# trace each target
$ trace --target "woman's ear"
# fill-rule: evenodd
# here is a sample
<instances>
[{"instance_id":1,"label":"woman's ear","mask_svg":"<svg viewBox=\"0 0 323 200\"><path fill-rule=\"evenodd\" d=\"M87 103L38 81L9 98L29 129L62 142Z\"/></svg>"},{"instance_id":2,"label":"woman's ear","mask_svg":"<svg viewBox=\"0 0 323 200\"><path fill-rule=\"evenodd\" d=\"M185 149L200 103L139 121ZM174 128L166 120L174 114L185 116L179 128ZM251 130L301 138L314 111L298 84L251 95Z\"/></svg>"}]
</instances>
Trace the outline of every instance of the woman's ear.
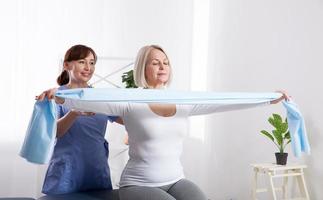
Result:
<instances>
[{"instance_id":1,"label":"woman's ear","mask_svg":"<svg viewBox=\"0 0 323 200\"><path fill-rule=\"evenodd\" d=\"M65 61L63 64L63 69L68 71L68 69L69 71L71 67L70 62Z\"/></svg>"}]
</instances>

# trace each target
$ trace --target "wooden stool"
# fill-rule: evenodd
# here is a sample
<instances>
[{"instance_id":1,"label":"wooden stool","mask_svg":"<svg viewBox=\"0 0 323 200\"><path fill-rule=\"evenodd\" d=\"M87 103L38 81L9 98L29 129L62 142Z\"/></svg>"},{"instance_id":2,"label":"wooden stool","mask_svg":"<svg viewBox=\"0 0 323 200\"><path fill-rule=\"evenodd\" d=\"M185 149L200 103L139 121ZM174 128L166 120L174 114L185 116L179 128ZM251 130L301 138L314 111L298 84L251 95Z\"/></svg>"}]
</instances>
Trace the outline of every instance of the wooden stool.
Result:
<instances>
[{"instance_id":1,"label":"wooden stool","mask_svg":"<svg viewBox=\"0 0 323 200\"><path fill-rule=\"evenodd\" d=\"M253 167L254 173L253 185L252 194L252 200L256 200L256 194L261 192L265 192L269 191L265 188L258 188L257 181L258 177L258 173L260 173L264 174L268 176L270 185L269 190L272 194L273 200L277 200L276 192L274 191L279 190L281 190L283 195L283 200L287 199L287 189L288 177L295 177L297 180L299 189L302 196L303 197L296 198L298 199L309 200L309 197L307 188L304 177L303 169L307 167L306 165L292 164L283 165L279 165L267 163L263 164L252 164L251 166ZM281 178L279 177L283 178L283 184L281 187L275 188L273 179L276 178Z\"/></svg>"}]
</instances>

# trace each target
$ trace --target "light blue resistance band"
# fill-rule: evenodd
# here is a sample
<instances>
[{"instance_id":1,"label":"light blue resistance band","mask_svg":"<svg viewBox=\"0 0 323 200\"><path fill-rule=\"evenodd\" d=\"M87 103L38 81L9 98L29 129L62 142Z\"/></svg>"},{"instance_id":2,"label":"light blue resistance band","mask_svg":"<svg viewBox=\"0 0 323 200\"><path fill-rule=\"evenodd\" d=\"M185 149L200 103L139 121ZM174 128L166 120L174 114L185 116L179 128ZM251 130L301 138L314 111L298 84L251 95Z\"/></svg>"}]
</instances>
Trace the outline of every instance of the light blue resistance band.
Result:
<instances>
[{"instance_id":1,"label":"light blue resistance band","mask_svg":"<svg viewBox=\"0 0 323 200\"><path fill-rule=\"evenodd\" d=\"M160 103L183 104L253 104L269 102L282 96L280 93L226 93L204 92L179 91L171 90L139 89L103 89L86 88L80 89L61 90L57 91L56 96L64 98L87 101L106 102L122 102L145 103ZM37 101L34 107L34 111L27 130L25 140L21 150L20 155L30 162L42 164L49 162L55 142L56 134L56 121L57 119L55 102L46 100L41 102ZM298 158L302 152L310 153L310 148L308 142L303 118L296 105L291 102L283 102L287 111L287 115L294 154Z\"/></svg>"},{"instance_id":2,"label":"light blue resistance band","mask_svg":"<svg viewBox=\"0 0 323 200\"><path fill-rule=\"evenodd\" d=\"M19 154L28 161L34 163L40 164L44 164L49 162L53 151L56 139L57 122L57 117L56 104L53 100L49 101L47 99L43 101L38 101L35 103L33 112L27 129L26 134L23 145Z\"/></svg>"}]
</instances>

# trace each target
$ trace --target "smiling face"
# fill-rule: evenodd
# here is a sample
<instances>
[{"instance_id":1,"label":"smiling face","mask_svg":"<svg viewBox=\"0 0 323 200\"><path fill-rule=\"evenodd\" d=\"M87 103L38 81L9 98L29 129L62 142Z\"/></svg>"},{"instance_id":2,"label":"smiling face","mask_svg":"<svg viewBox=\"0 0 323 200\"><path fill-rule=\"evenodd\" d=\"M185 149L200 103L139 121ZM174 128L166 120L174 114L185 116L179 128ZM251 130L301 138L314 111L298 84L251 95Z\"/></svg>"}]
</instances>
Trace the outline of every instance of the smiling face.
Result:
<instances>
[{"instance_id":1,"label":"smiling face","mask_svg":"<svg viewBox=\"0 0 323 200\"><path fill-rule=\"evenodd\" d=\"M169 61L166 55L161 51L157 49L153 49L149 54L148 56L146 65L145 70L145 74L146 80L150 88L160 88L164 86L168 82L170 75L170 70Z\"/></svg>"},{"instance_id":2,"label":"smiling face","mask_svg":"<svg viewBox=\"0 0 323 200\"><path fill-rule=\"evenodd\" d=\"M68 71L69 71L70 79L70 83L68 84L82 86L87 86L87 83L91 78L94 72L95 68L95 60L94 55L90 52L85 58L76 60L70 61L64 63L64 69Z\"/></svg>"}]
</instances>

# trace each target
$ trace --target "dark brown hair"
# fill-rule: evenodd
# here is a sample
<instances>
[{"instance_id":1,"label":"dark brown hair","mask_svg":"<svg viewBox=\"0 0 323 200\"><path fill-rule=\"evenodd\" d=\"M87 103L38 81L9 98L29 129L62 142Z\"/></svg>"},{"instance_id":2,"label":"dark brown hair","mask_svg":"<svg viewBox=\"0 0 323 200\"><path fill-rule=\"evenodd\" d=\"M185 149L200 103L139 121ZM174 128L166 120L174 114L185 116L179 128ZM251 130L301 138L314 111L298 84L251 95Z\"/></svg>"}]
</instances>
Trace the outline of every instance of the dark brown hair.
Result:
<instances>
[{"instance_id":1,"label":"dark brown hair","mask_svg":"<svg viewBox=\"0 0 323 200\"><path fill-rule=\"evenodd\" d=\"M67 51L64 58L64 63L66 62L75 61L86 58L91 52L93 54L95 63L96 63L97 59L97 56L93 49L84 45L75 45L68 49ZM69 83L69 75L67 70L63 70L61 74L58 76L57 81L58 85L60 85L61 86L66 84Z\"/></svg>"}]
</instances>

